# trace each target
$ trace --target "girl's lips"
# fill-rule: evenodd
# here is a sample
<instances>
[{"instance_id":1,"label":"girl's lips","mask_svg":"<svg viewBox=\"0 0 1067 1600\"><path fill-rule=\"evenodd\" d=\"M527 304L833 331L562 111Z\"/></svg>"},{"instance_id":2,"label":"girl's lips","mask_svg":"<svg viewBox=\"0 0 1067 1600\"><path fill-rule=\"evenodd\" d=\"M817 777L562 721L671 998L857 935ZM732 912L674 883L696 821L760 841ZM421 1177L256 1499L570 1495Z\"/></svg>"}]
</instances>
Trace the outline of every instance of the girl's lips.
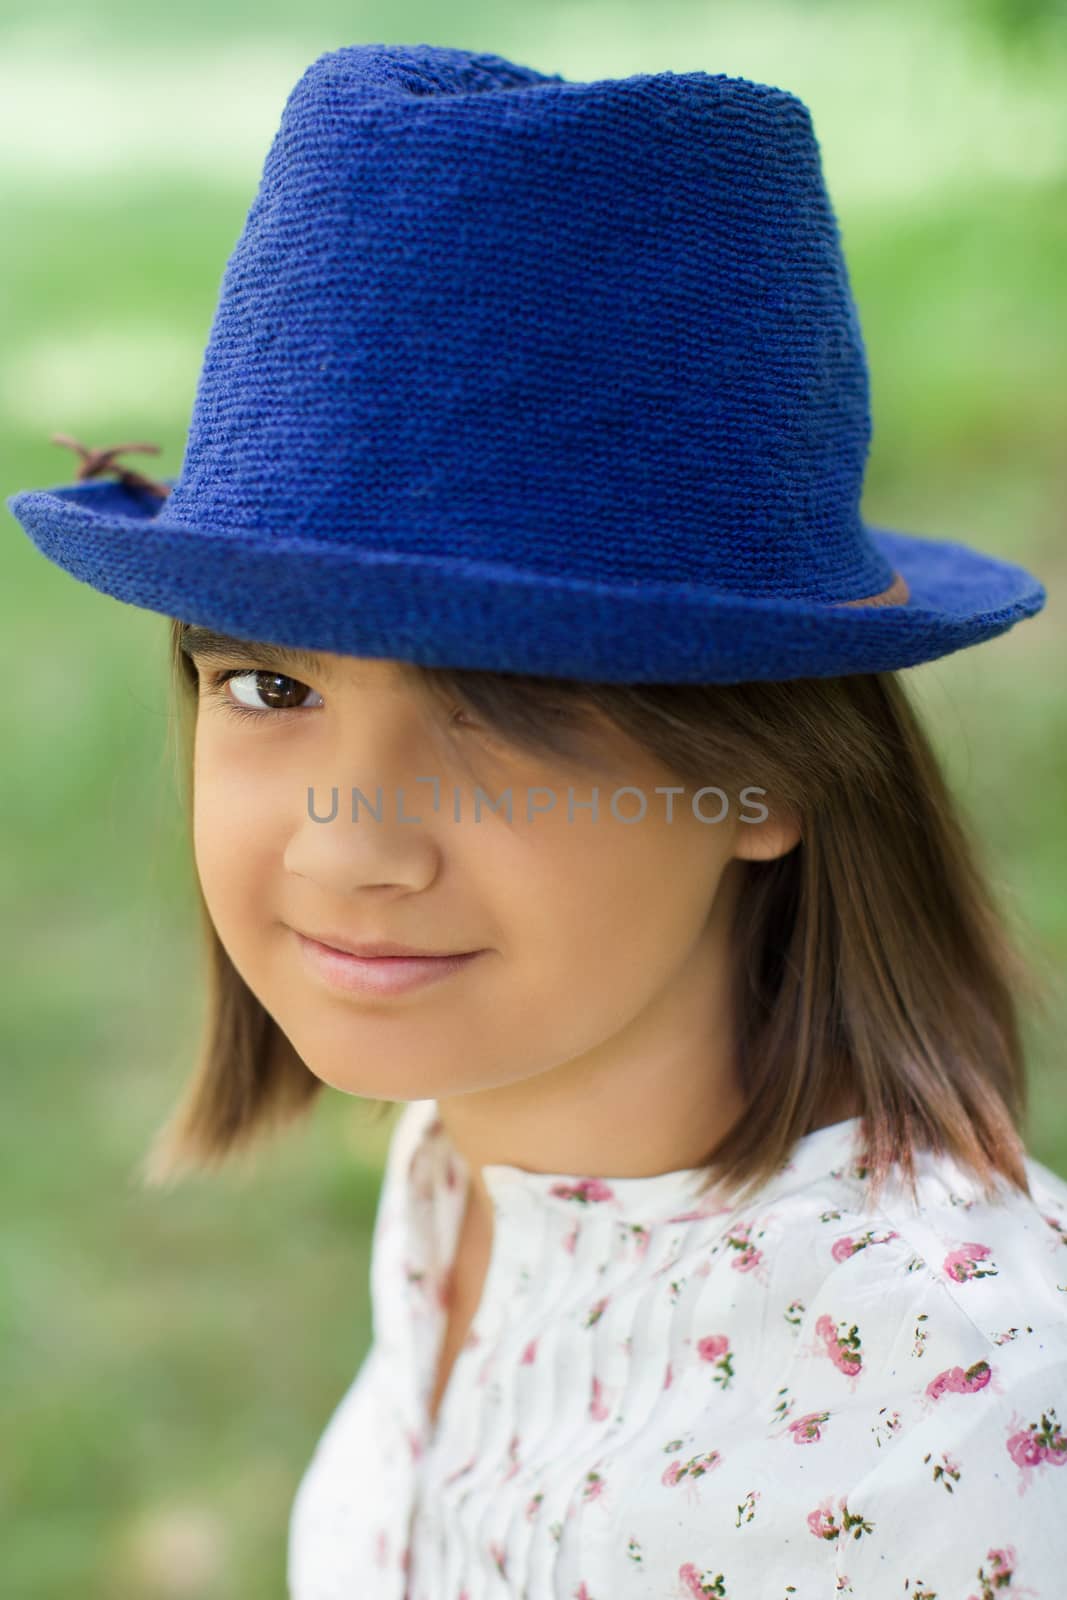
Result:
<instances>
[{"instance_id":1,"label":"girl's lips","mask_svg":"<svg viewBox=\"0 0 1067 1600\"><path fill-rule=\"evenodd\" d=\"M303 955L316 973L332 986L346 991L376 996L398 995L440 981L467 966L484 952L479 951L451 957L357 957L296 933Z\"/></svg>"}]
</instances>

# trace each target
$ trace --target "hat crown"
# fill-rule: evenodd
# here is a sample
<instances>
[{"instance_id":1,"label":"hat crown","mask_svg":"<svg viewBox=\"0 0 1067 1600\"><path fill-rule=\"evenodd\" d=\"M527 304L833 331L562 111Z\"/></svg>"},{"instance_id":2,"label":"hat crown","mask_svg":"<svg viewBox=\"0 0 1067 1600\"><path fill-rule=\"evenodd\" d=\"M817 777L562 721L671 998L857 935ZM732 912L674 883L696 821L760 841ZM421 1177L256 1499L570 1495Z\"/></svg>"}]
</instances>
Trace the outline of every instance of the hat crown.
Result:
<instances>
[{"instance_id":1,"label":"hat crown","mask_svg":"<svg viewBox=\"0 0 1067 1600\"><path fill-rule=\"evenodd\" d=\"M786 91L719 74L669 72L578 83L486 55L443 47L358 45L320 55L291 90L243 230L225 270L167 522L428 558L471 560L541 576L636 584L694 582L737 594L840 601L884 588L893 570L864 531L859 504L871 431L866 354L808 108Z\"/></svg>"}]
</instances>

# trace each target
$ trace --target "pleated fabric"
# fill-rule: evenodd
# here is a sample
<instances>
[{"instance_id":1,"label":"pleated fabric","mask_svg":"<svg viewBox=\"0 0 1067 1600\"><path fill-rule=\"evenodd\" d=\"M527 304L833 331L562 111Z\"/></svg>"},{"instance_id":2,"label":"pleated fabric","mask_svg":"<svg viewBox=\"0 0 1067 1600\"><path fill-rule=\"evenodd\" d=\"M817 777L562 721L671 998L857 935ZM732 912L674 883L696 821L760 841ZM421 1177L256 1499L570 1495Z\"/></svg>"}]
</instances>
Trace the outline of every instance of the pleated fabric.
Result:
<instances>
[{"instance_id":1,"label":"pleated fabric","mask_svg":"<svg viewBox=\"0 0 1067 1600\"><path fill-rule=\"evenodd\" d=\"M427 1413L446 1319L445 1286L462 1219L468 1174L430 1099L409 1104L394 1128L375 1227L371 1273L373 1341L355 1380L330 1419L301 1481L291 1513L288 1573L290 1600L669 1600L925 1596L925 1600L1054 1599L1067 1556L1067 1182L1028 1156L1029 1198L1007 1188L992 1203L951 1159L918 1152L918 1209L895 1176L876 1211L865 1201L862 1119L840 1121L801 1138L787 1164L742 1210L695 1197L700 1168L623 1180L543 1174L497 1164L482 1169L495 1208L492 1252L479 1306L432 1428Z\"/></svg>"}]
</instances>

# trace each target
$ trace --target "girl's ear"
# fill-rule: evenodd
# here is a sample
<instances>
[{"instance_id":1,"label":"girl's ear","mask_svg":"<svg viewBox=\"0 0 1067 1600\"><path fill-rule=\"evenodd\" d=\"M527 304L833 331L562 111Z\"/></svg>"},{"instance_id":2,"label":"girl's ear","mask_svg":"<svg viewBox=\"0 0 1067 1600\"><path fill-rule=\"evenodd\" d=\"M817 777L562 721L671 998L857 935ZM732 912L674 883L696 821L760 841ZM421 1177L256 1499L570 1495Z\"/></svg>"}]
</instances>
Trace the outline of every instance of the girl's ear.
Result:
<instances>
[{"instance_id":1,"label":"girl's ear","mask_svg":"<svg viewBox=\"0 0 1067 1600\"><path fill-rule=\"evenodd\" d=\"M735 829L733 855L739 859L768 861L785 855L797 845L801 837L799 821L790 813L771 811L765 820L739 820Z\"/></svg>"}]
</instances>

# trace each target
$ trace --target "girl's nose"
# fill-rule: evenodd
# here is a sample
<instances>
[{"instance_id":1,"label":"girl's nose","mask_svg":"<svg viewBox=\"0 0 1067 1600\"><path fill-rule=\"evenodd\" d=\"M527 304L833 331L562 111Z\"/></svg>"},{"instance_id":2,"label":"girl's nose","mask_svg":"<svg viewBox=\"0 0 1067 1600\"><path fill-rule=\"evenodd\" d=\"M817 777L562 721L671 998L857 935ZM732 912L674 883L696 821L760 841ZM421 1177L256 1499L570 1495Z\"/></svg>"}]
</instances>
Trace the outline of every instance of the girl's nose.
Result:
<instances>
[{"instance_id":1,"label":"girl's nose","mask_svg":"<svg viewBox=\"0 0 1067 1600\"><path fill-rule=\"evenodd\" d=\"M306 809L290 834L283 857L286 872L314 881L322 892L324 903L330 895L349 895L359 890L410 892L425 889L440 870L443 850L442 835L443 802L435 812L432 793L425 787L414 795L403 785L392 793L383 784L381 793L352 786L309 787Z\"/></svg>"}]
</instances>

